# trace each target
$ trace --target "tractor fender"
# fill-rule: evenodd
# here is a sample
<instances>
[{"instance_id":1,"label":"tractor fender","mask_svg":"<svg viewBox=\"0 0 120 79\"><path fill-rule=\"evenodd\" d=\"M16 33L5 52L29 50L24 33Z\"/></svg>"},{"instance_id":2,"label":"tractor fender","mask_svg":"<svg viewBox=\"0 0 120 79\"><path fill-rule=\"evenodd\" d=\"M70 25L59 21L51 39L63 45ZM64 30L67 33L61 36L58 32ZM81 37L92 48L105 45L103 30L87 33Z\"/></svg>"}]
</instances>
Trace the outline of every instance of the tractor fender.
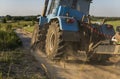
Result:
<instances>
[{"instance_id":1,"label":"tractor fender","mask_svg":"<svg viewBox=\"0 0 120 79\"><path fill-rule=\"evenodd\" d=\"M59 26L60 26L60 30L67 31L71 31L75 32L73 31L78 32L79 30L79 26L77 20L76 20L72 17L58 16L57 17L53 17L49 19L48 18L48 23L49 23L54 20L58 20ZM74 22L69 23L68 21L67 23L67 19L70 19Z\"/></svg>"},{"instance_id":2,"label":"tractor fender","mask_svg":"<svg viewBox=\"0 0 120 79\"><path fill-rule=\"evenodd\" d=\"M44 24L48 23L48 18L40 16L39 18L38 16L39 22L39 26L42 27L43 27Z\"/></svg>"}]
</instances>

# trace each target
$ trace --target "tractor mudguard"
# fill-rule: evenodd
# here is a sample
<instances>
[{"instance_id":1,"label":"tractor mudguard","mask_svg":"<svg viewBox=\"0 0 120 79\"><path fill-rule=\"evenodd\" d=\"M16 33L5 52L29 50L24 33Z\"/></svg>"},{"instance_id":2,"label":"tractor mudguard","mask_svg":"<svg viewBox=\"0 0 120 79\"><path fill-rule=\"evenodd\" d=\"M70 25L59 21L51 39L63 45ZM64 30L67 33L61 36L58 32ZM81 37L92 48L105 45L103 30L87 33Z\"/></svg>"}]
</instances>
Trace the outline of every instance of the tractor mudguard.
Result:
<instances>
[{"instance_id":1,"label":"tractor mudguard","mask_svg":"<svg viewBox=\"0 0 120 79\"><path fill-rule=\"evenodd\" d=\"M79 28L78 22L72 17L59 16L59 17L50 18L48 21L49 24L52 20L57 20L59 24L58 24L60 28L60 30L64 33L62 34L63 36L63 40L66 41L80 41ZM67 22L68 19L70 22Z\"/></svg>"},{"instance_id":2,"label":"tractor mudguard","mask_svg":"<svg viewBox=\"0 0 120 79\"><path fill-rule=\"evenodd\" d=\"M58 24L60 29L63 33L63 37L64 41L80 41L79 30L79 26L77 21L72 17L66 17L62 16L56 17L50 16L52 17L51 19L49 15L49 17L39 17L39 26L41 27L45 26L43 25L51 22L52 22L52 21L57 19L59 24Z\"/></svg>"},{"instance_id":3,"label":"tractor mudguard","mask_svg":"<svg viewBox=\"0 0 120 79\"><path fill-rule=\"evenodd\" d=\"M40 16L39 18L38 16L39 22L39 26L41 26L41 28L44 24L48 23L48 19L45 17Z\"/></svg>"},{"instance_id":4,"label":"tractor mudguard","mask_svg":"<svg viewBox=\"0 0 120 79\"><path fill-rule=\"evenodd\" d=\"M100 28L100 33L101 31L104 35L111 36L111 37L115 35L115 31L112 25L106 24L102 25Z\"/></svg>"},{"instance_id":5,"label":"tractor mudguard","mask_svg":"<svg viewBox=\"0 0 120 79\"><path fill-rule=\"evenodd\" d=\"M39 18L39 25L42 27L44 24L49 23L51 23L49 22L55 19L57 19L59 23L60 29L60 30L67 31L71 31L75 32L73 31L78 32L79 30L79 26L77 21L72 17L59 16L55 17L51 16L47 17L48 18L44 17L41 16L37 18ZM69 22L66 21L69 20Z\"/></svg>"},{"instance_id":6,"label":"tractor mudguard","mask_svg":"<svg viewBox=\"0 0 120 79\"><path fill-rule=\"evenodd\" d=\"M48 20L48 23L51 23L49 22L55 19L57 19L59 23L60 29L61 30L65 31L69 31L78 32L79 30L79 26L77 21L72 17L60 16L56 16L58 17L53 17Z\"/></svg>"}]
</instances>

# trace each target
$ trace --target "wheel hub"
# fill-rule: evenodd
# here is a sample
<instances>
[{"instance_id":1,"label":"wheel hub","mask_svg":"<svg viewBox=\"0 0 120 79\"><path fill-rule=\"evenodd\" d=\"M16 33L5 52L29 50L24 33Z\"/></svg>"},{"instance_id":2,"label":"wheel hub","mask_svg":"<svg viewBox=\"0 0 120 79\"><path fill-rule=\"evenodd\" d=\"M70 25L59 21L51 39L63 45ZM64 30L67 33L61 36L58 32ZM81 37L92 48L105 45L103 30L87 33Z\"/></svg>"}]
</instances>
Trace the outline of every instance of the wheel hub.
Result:
<instances>
[{"instance_id":1,"label":"wheel hub","mask_svg":"<svg viewBox=\"0 0 120 79\"><path fill-rule=\"evenodd\" d=\"M50 51L53 51L55 44L55 37L54 32L53 32L50 37L50 41L49 48L50 46Z\"/></svg>"}]
</instances>

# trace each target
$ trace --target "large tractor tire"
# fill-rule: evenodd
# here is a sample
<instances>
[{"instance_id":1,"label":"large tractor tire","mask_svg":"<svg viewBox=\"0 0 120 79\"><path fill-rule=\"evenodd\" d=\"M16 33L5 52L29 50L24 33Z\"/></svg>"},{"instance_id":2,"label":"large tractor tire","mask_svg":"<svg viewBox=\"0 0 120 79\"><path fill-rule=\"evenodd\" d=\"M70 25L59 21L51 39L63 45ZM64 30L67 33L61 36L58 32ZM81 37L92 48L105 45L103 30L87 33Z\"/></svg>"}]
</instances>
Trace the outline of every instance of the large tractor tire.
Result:
<instances>
[{"instance_id":1,"label":"large tractor tire","mask_svg":"<svg viewBox=\"0 0 120 79\"><path fill-rule=\"evenodd\" d=\"M39 32L39 34L38 41L39 39L38 43L38 47L40 51L45 52L45 44L46 36L49 24L45 24L41 29Z\"/></svg>"},{"instance_id":2,"label":"large tractor tire","mask_svg":"<svg viewBox=\"0 0 120 79\"><path fill-rule=\"evenodd\" d=\"M64 45L62 37L62 32L60 31L59 24L55 21L51 22L51 24L49 26L48 31L46 37L46 45L45 45L47 57L52 60L60 60L64 53L63 50L64 52Z\"/></svg>"},{"instance_id":3,"label":"large tractor tire","mask_svg":"<svg viewBox=\"0 0 120 79\"><path fill-rule=\"evenodd\" d=\"M33 31L31 41L31 48L34 48L35 47L38 40L39 32L39 26L40 25L36 24Z\"/></svg>"}]
</instances>

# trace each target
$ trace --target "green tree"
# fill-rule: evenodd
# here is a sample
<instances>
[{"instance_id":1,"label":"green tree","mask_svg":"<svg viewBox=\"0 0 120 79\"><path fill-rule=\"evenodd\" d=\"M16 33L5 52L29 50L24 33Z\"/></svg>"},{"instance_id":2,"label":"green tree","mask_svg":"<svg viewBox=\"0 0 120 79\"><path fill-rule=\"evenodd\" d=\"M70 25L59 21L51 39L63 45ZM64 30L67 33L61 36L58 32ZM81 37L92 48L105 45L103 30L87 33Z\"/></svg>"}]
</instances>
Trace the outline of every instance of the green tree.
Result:
<instances>
[{"instance_id":1,"label":"green tree","mask_svg":"<svg viewBox=\"0 0 120 79\"><path fill-rule=\"evenodd\" d=\"M0 31L2 27L0 23Z\"/></svg>"},{"instance_id":2,"label":"green tree","mask_svg":"<svg viewBox=\"0 0 120 79\"><path fill-rule=\"evenodd\" d=\"M4 17L2 20L2 23L6 23L6 19Z\"/></svg>"},{"instance_id":3,"label":"green tree","mask_svg":"<svg viewBox=\"0 0 120 79\"><path fill-rule=\"evenodd\" d=\"M6 26L6 31L10 32L11 30L12 32L12 24L11 26L10 24Z\"/></svg>"},{"instance_id":4,"label":"green tree","mask_svg":"<svg viewBox=\"0 0 120 79\"><path fill-rule=\"evenodd\" d=\"M12 16L8 15L5 16L7 17L5 17L7 21L12 20Z\"/></svg>"}]
</instances>

